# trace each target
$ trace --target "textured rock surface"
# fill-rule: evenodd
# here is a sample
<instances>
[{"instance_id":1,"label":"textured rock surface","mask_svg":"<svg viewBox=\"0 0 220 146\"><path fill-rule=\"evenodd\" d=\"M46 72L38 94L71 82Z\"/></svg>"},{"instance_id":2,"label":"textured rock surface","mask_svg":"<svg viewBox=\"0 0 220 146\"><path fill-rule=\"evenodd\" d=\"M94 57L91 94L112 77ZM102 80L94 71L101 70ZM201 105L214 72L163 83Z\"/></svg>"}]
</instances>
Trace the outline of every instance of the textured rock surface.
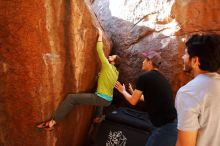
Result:
<instances>
[{"instance_id":1,"label":"textured rock surface","mask_svg":"<svg viewBox=\"0 0 220 146\"><path fill-rule=\"evenodd\" d=\"M141 61L139 54L146 50L160 50L164 59L161 70L171 82L175 93L178 88L187 82L191 77L187 74L182 72L182 64L181 57L184 46L183 40L194 33L219 32L220 28L220 4L219 0L200 1L190 0L134 0L130 1L126 0L87 0L83 1L79 0L54 1L50 0L40 0L36 1L20 0L2 0L0 3L0 145L9 146L80 146L87 133L91 119L92 106L77 106L72 113L51 132L46 132L35 128L35 124L48 119L68 92L89 92L94 91L95 85L95 80L98 70L98 61L95 49L95 44L97 36L95 26L98 25L85 2L89 3L93 2L93 8L101 23L104 29L113 41L113 45L114 51L122 57L123 61L120 70L121 73L120 80L126 83L134 81L141 71ZM111 45L108 41L105 42L108 53Z\"/></svg>"},{"instance_id":2,"label":"textured rock surface","mask_svg":"<svg viewBox=\"0 0 220 146\"><path fill-rule=\"evenodd\" d=\"M95 47L97 36L97 32L95 28L97 24L96 20L84 1L74 0L69 0L65 1L39 0L30 1L26 0L14 0L8 1L4 0L0 2L0 146L11 146L80 146L86 136L91 120L92 106L77 106L69 116L65 120L58 124L56 129L51 132L41 131L34 126L40 122L49 119L54 111L67 93L72 92L94 92L95 81L98 70L98 61ZM110 43L105 40L106 54L110 49Z\"/></svg>"},{"instance_id":3,"label":"textured rock surface","mask_svg":"<svg viewBox=\"0 0 220 146\"><path fill-rule=\"evenodd\" d=\"M172 84L174 95L179 88L191 79L190 75L182 72L182 62L181 58L184 47L184 40L193 33L210 32L208 31L219 32L220 28L219 22L220 20L220 14L218 10L220 7L220 1L216 0L205 1L183 0L131 0L133 1L121 0L120 2L113 0L97 0L93 2L93 8L104 29L111 37L113 44L113 50L122 57L123 61L120 70L120 80L125 83L132 82L132 84L141 72L142 61L139 56L140 53L147 50L156 50L160 51L164 61L161 66L161 70L170 81Z\"/></svg>"}]
</instances>

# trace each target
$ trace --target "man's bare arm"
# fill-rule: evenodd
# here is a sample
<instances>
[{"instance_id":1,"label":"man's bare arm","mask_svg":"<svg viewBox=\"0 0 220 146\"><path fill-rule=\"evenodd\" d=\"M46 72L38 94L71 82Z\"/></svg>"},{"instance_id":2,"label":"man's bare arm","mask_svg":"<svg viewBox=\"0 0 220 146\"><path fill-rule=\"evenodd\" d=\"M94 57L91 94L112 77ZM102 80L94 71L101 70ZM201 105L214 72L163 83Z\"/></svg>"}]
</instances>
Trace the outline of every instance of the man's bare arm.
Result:
<instances>
[{"instance_id":1,"label":"man's bare arm","mask_svg":"<svg viewBox=\"0 0 220 146\"><path fill-rule=\"evenodd\" d=\"M115 88L121 93L122 93L126 100L132 105L136 105L137 103L140 99L142 95L142 91L138 90L134 89L136 90L134 90L132 95L127 92L125 88L125 87L124 83L123 85L119 82L117 81L115 85Z\"/></svg>"},{"instance_id":2,"label":"man's bare arm","mask_svg":"<svg viewBox=\"0 0 220 146\"><path fill-rule=\"evenodd\" d=\"M197 136L198 131L197 130L195 131L186 131L178 130L178 136L176 146L196 146L196 142Z\"/></svg>"}]
</instances>

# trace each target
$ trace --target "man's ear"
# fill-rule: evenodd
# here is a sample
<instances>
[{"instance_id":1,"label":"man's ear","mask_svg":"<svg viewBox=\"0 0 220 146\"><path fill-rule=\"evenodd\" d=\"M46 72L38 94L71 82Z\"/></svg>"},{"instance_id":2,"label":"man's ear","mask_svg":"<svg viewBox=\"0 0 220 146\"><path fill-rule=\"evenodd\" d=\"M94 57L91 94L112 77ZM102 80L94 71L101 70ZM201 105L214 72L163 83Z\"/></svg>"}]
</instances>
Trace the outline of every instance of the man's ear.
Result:
<instances>
[{"instance_id":1,"label":"man's ear","mask_svg":"<svg viewBox=\"0 0 220 146\"><path fill-rule=\"evenodd\" d=\"M191 59L192 67L198 67L199 69L200 63L199 58L196 56Z\"/></svg>"}]
</instances>

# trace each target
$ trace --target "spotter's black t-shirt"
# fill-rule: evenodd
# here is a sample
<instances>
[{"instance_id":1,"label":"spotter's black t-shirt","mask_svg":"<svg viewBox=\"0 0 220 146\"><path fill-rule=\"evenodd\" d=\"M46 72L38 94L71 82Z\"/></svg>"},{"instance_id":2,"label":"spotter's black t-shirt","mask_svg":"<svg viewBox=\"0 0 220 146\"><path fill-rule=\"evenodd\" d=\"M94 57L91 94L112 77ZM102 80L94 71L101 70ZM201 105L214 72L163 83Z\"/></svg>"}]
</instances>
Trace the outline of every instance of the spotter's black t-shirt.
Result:
<instances>
[{"instance_id":1,"label":"spotter's black t-shirt","mask_svg":"<svg viewBox=\"0 0 220 146\"><path fill-rule=\"evenodd\" d=\"M170 85L168 81L159 71L153 70L152 71L146 72L141 75L137 80L136 85L136 89L142 91L142 92L144 96L144 101L146 105L146 109L150 117L150 119L154 126L159 127L165 124L172 122L176 119L176 110L174 106L174 102L172 97L172 90Z\"/></svg>"}]
</instances>

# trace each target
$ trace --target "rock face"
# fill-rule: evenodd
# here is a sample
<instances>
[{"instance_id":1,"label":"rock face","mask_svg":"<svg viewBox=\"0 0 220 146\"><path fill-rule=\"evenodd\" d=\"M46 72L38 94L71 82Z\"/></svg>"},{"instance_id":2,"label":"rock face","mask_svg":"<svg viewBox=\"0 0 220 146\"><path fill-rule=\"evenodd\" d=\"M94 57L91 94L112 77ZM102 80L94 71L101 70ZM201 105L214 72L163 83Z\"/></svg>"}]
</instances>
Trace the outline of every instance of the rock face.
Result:
<instances>
[{"instance_id":1,"label":"rock face","mask_svg":"<svg viewBox=\"0 0 220 146\"><path fill-rule=\"evenodd\" d=\"M98 24L88 5L92 4L93 9L98 17L101 24L104 29L111 38L113 42L113 53L119 54L122 58L122 64L120 68L120 81L127 83L134 82L137 77L141 72L142 59L140 57L140 53L147 50L156 50L161 52L164 59L161 70L170 81L175 92L192 77L182 71L182 63L181 58L184 47L184 40L192 34L196 33L219 32L220 28L220 0L201 1L189 0L134 0L130 1L126 0L65 0L67 1L37 0L32 1L24 0L2 0L0 3L0 146L80 146L86 135L91 122L92 106L77 106L73 111L65 120L58 124L55 130L50 132L42 131L36 128L35 125L40 122L49 119L67 93L90 92L94 92L96 78L99 68L95 45L97 37L97 32L95 28ZM111 45L106 36L105 41L106 54L110 52Z\"/></svg>"},{"instance_id":2,"label":"rock face","mask_svg":"<svg viewBox=\"0 0 220 146\"><path fill-rule=\"evenodd\" d=\"M97 0L93 2L93 8L104 29L111 37L113 44L113 50L122 57L122 64L120 70L120 80L126 84L129 82L135 83L134 82L137 77L141 72L142 60L139 54L147 50L156 50L161 52L161 56L164 58L164 62L162 63L161 70L170 81L173 87L174 95L179 88L191 79L191 76L182 71L182 62L181 58L184 47L184 40L195 33L219 32L220 28L220 14L218 10L220 7L220 1L216 0L205 1L183 0L131 0L133 1L121 0L120 2L113 0Z\"/></svg>"},{"instance_id":3,"label":"rock face","mask_svg":"<svg viewBox=\"0 0 220 146\"><path fill-rule=\"evenodd\" d=\"M58 1L46 0L39 0L35 1L21 0L17 1L14 0L10 1L1 1L0 4L0 146L11 146L77 146L81 145L88 131L91 121L92 106L77 106L69 116L65 120L58 124L54 131L48 132L38 129L34 126L38 123L49 119L67 93L90 92L94 92L96 77L99 68L96 50L97 31L95 27L98 23L86 2L77 0ZM110 42L105 39L106 54L110 51Z\"/></svg>"}]
</instances>

